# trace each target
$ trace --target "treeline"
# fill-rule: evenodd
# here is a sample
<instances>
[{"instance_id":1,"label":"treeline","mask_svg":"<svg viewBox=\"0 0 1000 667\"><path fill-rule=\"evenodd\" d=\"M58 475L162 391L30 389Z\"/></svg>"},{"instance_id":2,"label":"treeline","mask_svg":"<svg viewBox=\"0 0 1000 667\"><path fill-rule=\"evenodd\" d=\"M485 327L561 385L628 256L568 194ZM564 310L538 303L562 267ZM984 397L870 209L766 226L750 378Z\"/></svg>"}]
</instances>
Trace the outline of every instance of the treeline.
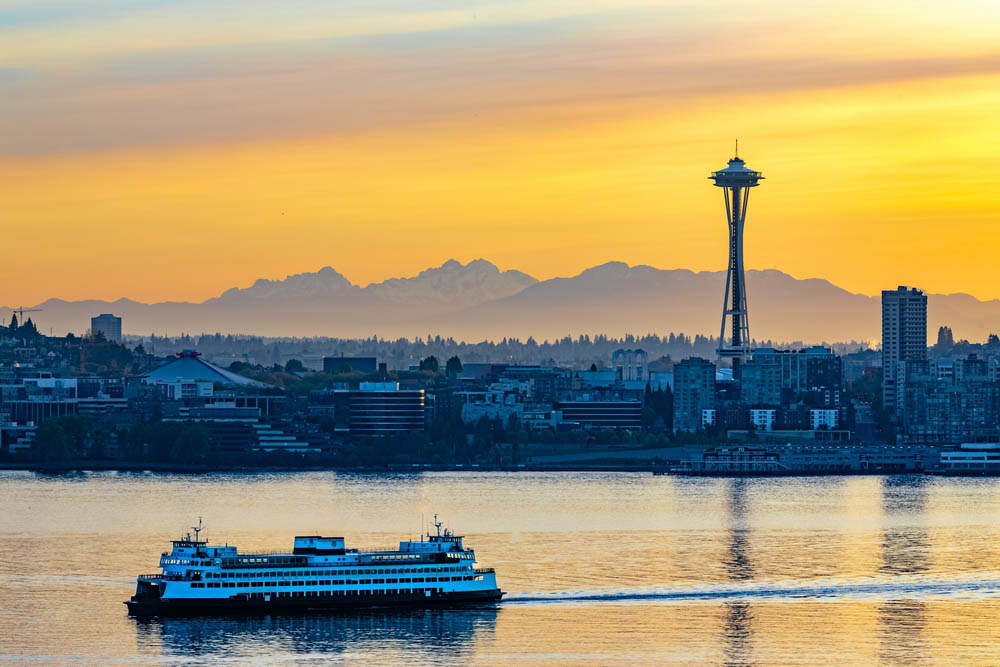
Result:
<instances>
[{"instance_id":1,"label":"treeline","mask_svg":"<svg viewBox=\"0 0 1000 667\"><path fill-rule=\"evenodd\" d=\"M374 356L387 363L391 369L405 369L432 355L441 360L457 357L465 363L551 364L574 368L609 367L614 350L640 348L646 351L650 362L667 358L677 360L693 356L714 358L718 342L714 337L671 333L665 336L653 334L618 337L581 335L575 338L568 336L554 341L512 338L474 343L430 335L426 337L389 339L373 336L365 339L319 338L270 338L216 334L195 336L185 335L172 338L154 336L142 339L146 351L162 356L188 349L196 349L210 359L222 361L242 360L256 365L283 366L291 359L318 359L324 356ZM800 341L781 343L766 340L753 342L758 347L799 348L806 346ZM844 353L864 348L864 344L853 342L834 344L835 352Z\"/></svg>"},{"instance_id":2,"label":"treeline","mask_svg":"<svg viewBox=\"0 0 1000 667\"><path fill-rule=\"evenodd\" d=\"M37 428L28 458L36 462L55 463L76 460L105 460L113 448L117 450L112 457L124 460L169 463L198 463L207 461L210 457L208 434L202 425L191 422L170 422L156 421L135 424L121 430L113 431L106 429L85 416L64 416L47 419Z\"/></svg>"}]
</instances>

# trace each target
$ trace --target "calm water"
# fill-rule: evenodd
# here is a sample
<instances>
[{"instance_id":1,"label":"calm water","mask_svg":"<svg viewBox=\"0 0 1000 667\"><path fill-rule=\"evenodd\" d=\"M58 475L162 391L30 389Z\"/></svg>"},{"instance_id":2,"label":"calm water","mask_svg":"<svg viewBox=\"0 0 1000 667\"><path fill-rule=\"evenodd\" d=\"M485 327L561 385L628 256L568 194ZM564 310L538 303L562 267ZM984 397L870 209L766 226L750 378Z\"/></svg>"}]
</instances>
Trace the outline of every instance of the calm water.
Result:
<instances>
[{"instance_id":1,"label":"calm water","mask_svg":"<svg viewBox=\"0 0 1000 667\"><path fill-rule=\"evenodd\" d=\"M999 663L1000 654L1000 481L910 477L845 477L751 480L689 479L620 473L423 474L385 476L310 474L183 476L103 473L50 476L0 472L0 662L132 661L187 664L202 661L324 663L332 660L361 663L554 662L574 664L660 662L753 664L808 663ZM420 533L421 517L437 512L476 549L481 565L495 566L508 599L496 609L382 612L243 620L207 619L139 623L127 617L122 603L132 592L136 573L154 571L160 551L203 515L209 541L236 543L243 549L288 548L295 534L343 534L354 546L383 546Z\"/></svg>"}]
</instances>

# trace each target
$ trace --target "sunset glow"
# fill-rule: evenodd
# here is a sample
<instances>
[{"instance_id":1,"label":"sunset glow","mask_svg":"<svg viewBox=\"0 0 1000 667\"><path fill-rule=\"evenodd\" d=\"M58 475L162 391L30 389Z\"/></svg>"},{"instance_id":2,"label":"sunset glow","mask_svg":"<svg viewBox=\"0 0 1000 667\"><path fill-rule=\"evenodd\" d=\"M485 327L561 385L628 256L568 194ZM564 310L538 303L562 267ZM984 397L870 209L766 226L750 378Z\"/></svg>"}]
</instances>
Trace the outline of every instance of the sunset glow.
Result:
<instances>
[{"instance_id":1,"label":"sunset glow","mask_svg":"<svg viewBox=\"0 0 1000 667\"><path fill-rule=\"evenodd\" d=\"M0 270L0 305L32 304L50 297L203 300L233 286L331 265L359 284L410 274L453 257L463 262L478 257L543 278L570 274L611 259L665 268L724 269L726 235L720 195L706 176L726 163L739 136L741 156L768 178L752 197L746 244L747 268L778 268L797 277L820 277L866 295L903 283L934 292L969 292L980 298L1000 298L994 252L1000 239L1000 53L996 39L1000 13L995 3L970 1L930 8L904 3L762 3L738 21L703 3L586 2L348 3L320 12L310 3L216 2L211 3L106 1L86 4L0 2L0 162L6 254Z\"/></svg>"}]
</instances>

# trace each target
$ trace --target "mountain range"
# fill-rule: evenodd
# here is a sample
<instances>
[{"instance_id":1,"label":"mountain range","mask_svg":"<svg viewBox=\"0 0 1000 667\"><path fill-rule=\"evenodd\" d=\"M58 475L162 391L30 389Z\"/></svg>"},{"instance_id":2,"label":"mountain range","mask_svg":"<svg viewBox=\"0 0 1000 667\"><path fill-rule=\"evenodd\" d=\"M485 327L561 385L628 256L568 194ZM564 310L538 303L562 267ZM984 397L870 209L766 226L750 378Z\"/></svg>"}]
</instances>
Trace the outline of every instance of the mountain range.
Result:
<instances>
[{"instance_id":1,"label":"mountain range","mask_svg":"<svg viewBox=\"0 0 1000 667\"><path fill-rule=\"evenodd\" d=\"M701 272L610 262L587 269L574 277L539 280L517 270L500 271L493 263L480 259L465 264L452 260L408 278L395 278L361 288L330 267L277 280L260 279L247 288L233 288L203 302L164 302L147 304L124 298L115 301L50 299L36 305L35 322L42 331L83 333L89 326L89 317L107 312L123 317L123 331L134 335L216 332L269 336L412 337L433 334L471 341L509 337L547 339L602 333L612 336L675 333L718 335L725 272ZM750 270L746 274L751 334L757 340L820 342L878 341L880 337L880 298L850 292L821 279L798 279L777 270ZM1000 300L982 301L962 293L928 295L929 342L933 342L939 325L951 326L956 337L983 342L988 334L1000 331Z\"/></svg>"}]
</instances>

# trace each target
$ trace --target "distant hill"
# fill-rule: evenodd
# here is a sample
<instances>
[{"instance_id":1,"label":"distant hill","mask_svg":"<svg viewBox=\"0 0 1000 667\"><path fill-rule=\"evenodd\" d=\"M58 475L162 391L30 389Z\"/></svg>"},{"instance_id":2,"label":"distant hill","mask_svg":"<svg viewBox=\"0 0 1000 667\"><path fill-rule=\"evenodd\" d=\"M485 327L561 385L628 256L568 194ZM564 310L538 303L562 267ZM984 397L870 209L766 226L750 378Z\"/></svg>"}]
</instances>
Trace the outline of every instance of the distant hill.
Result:
<instances>
[{"instance_id":1,"label":"distant hill","mask_svg":"<svg viewBox=\"0 0 1000 667\"><path fill-rule=\"evenodd\" d=\"M471 340L534 336L538 340L598 333L613 335L678 332L718 336L725 272L694 272L682 269L668 270L611 262L590 268L576 276L539 281L520 271L502 271L484 259L463 264L452 260L411 277L391 279L364 287L355 285L331 267L278 280L259 279L250 287L230 289L202 303L172 302L145 304L126 299L111 302L50 299L36 306L44 310L34 315L41 331L84 333L92 316L106 311L124 317L123 328L129 334L244 333L268 336L411 337L432 334ZM880 337L880 298L851 293L821 279L797 279L777 270L747 271L751 334L758 340L821 342L860 340L877 341ZM928 315L929 343L940 325L951 325L956 337L983 342L989 333L1000 332L1000 300L980 301L967 294L929 295ZM1 315L9 319L9 308Z\"/></svg>"}]
</instances>

